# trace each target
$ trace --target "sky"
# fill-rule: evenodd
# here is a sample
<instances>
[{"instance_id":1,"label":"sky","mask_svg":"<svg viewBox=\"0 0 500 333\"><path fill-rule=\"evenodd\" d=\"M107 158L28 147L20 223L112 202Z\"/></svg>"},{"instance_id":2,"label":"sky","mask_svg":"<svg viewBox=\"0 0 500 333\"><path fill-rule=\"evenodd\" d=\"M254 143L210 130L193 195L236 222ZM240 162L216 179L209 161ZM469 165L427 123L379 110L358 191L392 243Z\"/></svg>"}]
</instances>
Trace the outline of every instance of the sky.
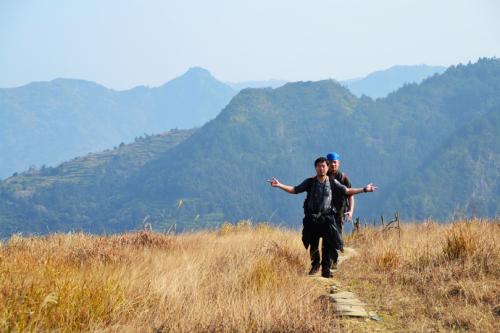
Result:
<instances>
[{"instance_id":1,"label":"sky","mask_svg":"<svg viewBox=\"0 0 500 333\"><path fill-rule=\"evenodd\" d=\"M207 69L220 80L234 82L253 80L280 79L291 81L332 78L340 80L362 77L371 72L395 65L427 64L447 66L460 63L474 62L480 57L500 57L500 1L492 0L417 0L364 0L315 0L311 1L279 0L255 0L249 1L227 0L194 1L144 0L139 1L91 0L0 0L0 87L15 87L34 81L46 81L61 77L91 80L114 89L126 89L139 85L158 86L182 74L190 67L199 66Z\"/></svg>"}]
</instances>

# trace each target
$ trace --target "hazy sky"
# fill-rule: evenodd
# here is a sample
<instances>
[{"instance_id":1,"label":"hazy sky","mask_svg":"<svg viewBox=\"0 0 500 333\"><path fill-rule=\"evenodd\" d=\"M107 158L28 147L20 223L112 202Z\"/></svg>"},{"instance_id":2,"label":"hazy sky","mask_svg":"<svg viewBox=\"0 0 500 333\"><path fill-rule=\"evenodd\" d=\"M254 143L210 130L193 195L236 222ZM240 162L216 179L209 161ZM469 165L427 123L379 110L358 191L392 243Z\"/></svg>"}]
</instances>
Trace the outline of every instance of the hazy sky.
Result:
<instances>
[{"instance_id":1,"label":"hazy sky","mask_svg":"<svg viewBox=\"0 0 500 333\"><path fill-rule=\"evenodd\" d=\"M476 61L478 57L500 56L500 1L493 0L389 1L324 0L298 1L253 0L249 1L189 0L168 1L56 0L0 0L0 87L18 86L33 81L50 80L59 77L88 79L119 90L139 85L157 86L185 72L189 67L198 66L206 68L223 81L257 80L275 78L289 80L316 80L324 78L346 79L362 76L372 71L386 68L396 64L414 64L449 65L461 62Z\"/></svg>"}]
</instances>

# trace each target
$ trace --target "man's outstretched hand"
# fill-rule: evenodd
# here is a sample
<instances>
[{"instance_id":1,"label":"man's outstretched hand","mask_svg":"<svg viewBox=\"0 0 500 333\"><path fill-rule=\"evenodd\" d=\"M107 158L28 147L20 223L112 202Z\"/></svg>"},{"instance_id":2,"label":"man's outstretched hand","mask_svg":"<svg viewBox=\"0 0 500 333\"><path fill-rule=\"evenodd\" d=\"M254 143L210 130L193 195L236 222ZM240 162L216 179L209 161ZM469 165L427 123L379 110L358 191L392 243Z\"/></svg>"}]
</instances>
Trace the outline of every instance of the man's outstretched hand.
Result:
<instances>
[{"instance_id":1,"label":"man's outstretched hand","mask_svg":"<svg viewBox=\"0 0 500 333\"><path fill-rule=\"evenodd\" d=\"M377 188L374 184L370 183L363 188L366 189L366 192L374 192Z\"/></svg>"},{"instance_id":2,"label":"man's outstretched hand","mask_svg":"<svg viewBox=\"0 0 500 333\"><path fill-rule=\"evenodd\" d=\"M282 184L274 177L273 176L271 180L267 180L268 184L269 182L271 186L274 187L280 187L278 186Z\"/></svg>"}]
</instances>

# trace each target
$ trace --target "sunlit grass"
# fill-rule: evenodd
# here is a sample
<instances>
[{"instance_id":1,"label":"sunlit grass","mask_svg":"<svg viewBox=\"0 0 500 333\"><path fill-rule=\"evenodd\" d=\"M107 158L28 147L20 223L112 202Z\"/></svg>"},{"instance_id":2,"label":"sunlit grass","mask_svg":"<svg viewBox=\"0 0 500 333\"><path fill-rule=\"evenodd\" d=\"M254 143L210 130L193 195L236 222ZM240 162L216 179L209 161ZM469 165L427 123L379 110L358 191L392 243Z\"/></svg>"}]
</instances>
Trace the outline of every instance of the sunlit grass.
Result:
<instances>
[{"instance_id":1,"label":"sunlit grass","mask_svg":"<svg viewBox=\"0 0 500 333\"><path fill-rule=\"evenodd\" d=\"M306 276L308 259L297 232L272 228L265 224L254 226L247 221L232 226L226 225L216 232L201 232L176 236L144 232L105 237L80 234L57 234L45 237L25 238L14 236L0 248L0 331L89 331L134 332L173 331L178 332L233 331L330 331L338 328L338 321L316 301L323 291Z\"/></svg>"}]
</instances>

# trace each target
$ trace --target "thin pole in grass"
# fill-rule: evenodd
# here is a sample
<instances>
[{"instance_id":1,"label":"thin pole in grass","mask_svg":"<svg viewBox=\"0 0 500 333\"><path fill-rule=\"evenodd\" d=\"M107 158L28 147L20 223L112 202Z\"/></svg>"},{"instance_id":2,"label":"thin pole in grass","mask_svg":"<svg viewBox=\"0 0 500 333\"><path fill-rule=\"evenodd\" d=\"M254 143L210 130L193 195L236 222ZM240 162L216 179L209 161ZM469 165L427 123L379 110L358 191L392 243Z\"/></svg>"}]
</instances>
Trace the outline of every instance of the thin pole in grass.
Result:
<instances>
[{"instance_id":1,"label":"thin pole in grass","mask_svg":"<svg viewBox=\"0 0 500 333\"><path fill-rule=\"evenodd\" d=\"M147 232L152 232L152 224L148 222L148 221L150 217L148 214L143 220L142 222L143 226L143 230Z\"/></svg>"},{"instance_id":2,"label":"thin pole in grass","mask_svg":"<svg viewBox=\"0 0 500 333\"><path fill-rule=\"evenodd\" d=\"M400 241L401 238L401 229L400 225L399 212L396 212L395 217L397 221L398 231L398 235Z\"/></svg>"},{"instance_id":3,"label":"thin pole in grass","mask_svg":"<svg viewBox=\"0 0 500 333\"><path fill-rule=\"evenodd\" d=\"M174 231L173 233L175 234L175 228L176 222L174 221L169 228L166 233L169 234L172 232L173 229Z\"/></svg>"},{"instance_id":4,"label":"thin pole in grass","mask_svg":"<svg viewBox=\"0 0 500 333\"><path fill-rule=\"evenodd\" d=\"M360 220L358 216L355 220L354 224L354 228L357 234L358 233L360 232Z\"/></svg>"}]
</instances>

